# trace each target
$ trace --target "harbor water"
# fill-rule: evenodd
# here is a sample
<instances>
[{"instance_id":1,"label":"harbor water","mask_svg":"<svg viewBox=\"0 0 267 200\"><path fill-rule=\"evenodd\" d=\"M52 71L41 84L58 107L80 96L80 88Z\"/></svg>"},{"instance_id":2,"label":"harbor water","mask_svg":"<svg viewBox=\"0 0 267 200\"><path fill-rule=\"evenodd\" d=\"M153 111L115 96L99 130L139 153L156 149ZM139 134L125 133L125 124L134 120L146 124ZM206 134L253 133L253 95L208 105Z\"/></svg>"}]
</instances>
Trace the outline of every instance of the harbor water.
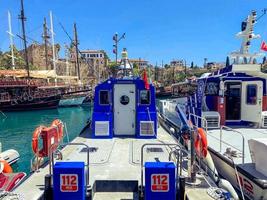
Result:
<instances>
[{"instance_id":1,"label":"harbor water","mask_svg":"<svg viewBox=\"0 0 267 200\"><path fill-rule=\"evenodd\" d=\"M39 125L49 126L54 119L58 119L62 120L65 125L65 133L68 133L69 139L70 141L76 137L84 127L87 121L91 116L91 107L69 107L67 108L61 108L49 110L32 111L22 112L9 112L2 114L0 112L0 141L2 144L2 151L10 149L14 149L18 151L20 155L19 161L12 166L13 170L17 172L20 171L26 172L28 175L30 171L30 161L33 156L31 143L32 139L32 135L36 127L41 126ZM67 137L65 136L64 140L67 141Z\"/></svg>"}]
</instances>

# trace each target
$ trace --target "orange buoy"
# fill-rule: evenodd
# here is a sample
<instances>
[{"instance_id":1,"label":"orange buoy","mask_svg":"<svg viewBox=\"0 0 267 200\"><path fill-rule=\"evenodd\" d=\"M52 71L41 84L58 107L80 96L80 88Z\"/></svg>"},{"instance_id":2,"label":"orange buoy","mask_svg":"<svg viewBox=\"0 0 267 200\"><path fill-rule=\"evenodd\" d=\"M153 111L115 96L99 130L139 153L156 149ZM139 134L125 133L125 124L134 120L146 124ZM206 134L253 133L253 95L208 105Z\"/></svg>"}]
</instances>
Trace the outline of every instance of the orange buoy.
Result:
<instances>
[{"instance_id":1,"label":"orange buoy","mask_svg":"<svg viewBox=\"0 0 267 200\"><path fill-rule=\"evenodd\" d=\"M13 171L13 169L12 168L6 160L0 160L1 165L3 165L3 171L1 172L6 173L12 173Z\"/></svg>"},{"instance_id":2,"label":"orange buoy","mask_svg":"<svg viewBox=\"0 0 267 200\"><path fill-rule=\"evenodd\" d=\"M61 120L57 119L56 119L52 122L51 126L56 126L58 128L59 138L61 140L63 136L63 124Z\"/></svg>"},{"instance_id":3,"label":"orange buoy","mask_svg":"<svg viewBox=\"0 0 267 200\"><path fill-rule=\"evenodd\" d=\"M39 137L44 127L45 126L41 126L37 128L36 128L33 134L32 139L32 149L35 154L41 154L41 151L39 151L39 144L38 146L39 140L38 142L39 138Z\"/></svg>"},{"instance_id":4,"label":"orange buoy","mask_svg":"<svg viewBox=\"0 0 267 200\"><path fill-rule=\"evenodd\" d=\"M63 131L64 133L63 126L63 122L58 119L57 119L53 121L50 127L47 127L41 126L35 129L34 133L33 131L32 142L32 149L36 157L48 157L50 153L54 151L58 146L63 137ZM39 147L39 140L42 140L42 146L40 145L42 147Z\"/></svg>"},{"instance_id":5,"label":"orange buoy","mask_svg":"<svg viewBox=\"0 0 267 200\"><path fill-rule=\"evenodd\" d=\"M195 144L194 144L196 151L196 152L198 156L202 156L206 157L207 156L208 146L206 134L203 128L199 128L197 129L198 133L197 138L195 140Z\"/></svg>"}]
</instances>

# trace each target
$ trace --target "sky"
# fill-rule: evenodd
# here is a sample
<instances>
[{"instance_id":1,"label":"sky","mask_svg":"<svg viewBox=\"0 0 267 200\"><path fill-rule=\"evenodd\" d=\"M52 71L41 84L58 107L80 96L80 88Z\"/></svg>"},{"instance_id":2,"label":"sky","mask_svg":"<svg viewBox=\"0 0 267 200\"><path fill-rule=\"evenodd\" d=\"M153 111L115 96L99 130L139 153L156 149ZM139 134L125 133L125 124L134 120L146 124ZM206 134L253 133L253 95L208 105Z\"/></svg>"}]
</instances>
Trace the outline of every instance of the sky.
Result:
<instances>
[{"instance_id":1,"label":"sky","mask_svg":"<svg viewBox=\"0 0 267 200\"><path fill-rule=\"evenodd\" d=\"M79 44L79 50L90 49L104 49L112 60L116 56L112 53L113 45L112 37L116 31L120 35L126 32L126 38L120 41L119 46L119 52L126 46L130 58L141 58L150 61L151 64L169 63L172 59L184 59L189 66L192 61L199 66L203 65L204 58L208 58L209 62L215 61L223 63L230 52L240 49L240 41L234 35L239 32L241 27L241 21L245 19L252 9L258 11L258 16L262 14L262 10L267 7L267 0L261 0L154 0L54 0L24 0L25 14L27 18L26 25L26 32L29 37L39 42L42 42L42 24L45 16L49 26L49 11L52 11L54 16L55 41L60 44L63 50L64 44L69 44L70 40L64 32L59 24L61 23L69 34L73 36L73 23L76 22L78 31ZM9 38L6 32L8 30L7 11L10 10L12 17L12 28L14 34L21 34L21 27L18 17L20 10L20 0L0 0L0 50L4 51L8 49L9 43ZM267 41L267 14L257 22L255 29L255 33L259 33L262 37L260 40L252 42L252 52L258 51L262 40ZM22 42L17 36L14 41L19 49L23 47ZM64 56L64 51L61 50L61 56Z\"/></svg>"}]
</instances>

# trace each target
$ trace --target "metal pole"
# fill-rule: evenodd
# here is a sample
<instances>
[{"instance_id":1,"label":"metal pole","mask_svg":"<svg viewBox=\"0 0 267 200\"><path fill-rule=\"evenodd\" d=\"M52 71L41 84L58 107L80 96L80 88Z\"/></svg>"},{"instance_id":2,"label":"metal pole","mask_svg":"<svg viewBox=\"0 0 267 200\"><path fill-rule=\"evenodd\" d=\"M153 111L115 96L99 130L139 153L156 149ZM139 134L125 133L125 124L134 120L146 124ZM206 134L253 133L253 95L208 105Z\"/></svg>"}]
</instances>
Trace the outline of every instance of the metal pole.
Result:
<instances>
[{"instance_id":1,"label":"metal pole","mask_svg":"<svg viewBox=\"0 0 267 200\"><path fill-rule=\"evenodd\" d=\"M24 7L23 0L21 0L21 13L19 17L20 20L21 18L22 28L23 35L22 39L23 37L24 46L26 67L28 79L30 76L29 67L28 54L26 40L25 27L25 23L26 19L24 15Z\"/></svg>"},{"instance_id":2,"label":"metal pole","mask_svg":"<svg viewBox=\"0 0 267 200\"><path fill-rule=\"evenodd\" d=\"M76 23L74 23L74 42L75 46L76 60L76 68L77 66L76 70L78 78L79 83L79 85L81 80L80 73L79 58L78 42L77 30Z\"/></svg>"},{"instance_id":3,"label":"metal pole","mask_svg":"<svg viewBox=\"0 0 267 200\"><path fill-rule=\"evenodd\" d=\"M220 129L220 152L222 152L222 126Z\"/></svg>"},{"instance_id":4,"label":"metal pole","mask_svg":"<svg viewBox=\"0 0 267 200\"><path fill-rule=\"evenodd\" d=\"M116 55L115 53L116 59L116 64L117 66L118 58L118 35L116 32L115 37L115 47Z\"/></svg>"},{"instance_id":5,"label":"metal pole","mask_svg":"<svg viewBox=\"0 0 267 200\"><path fill-rule=\"evenodd\" d=\"M47 29L46 18L44 18L43 31L44 46L45 44L44 49L45 47L45 58L46 70L48 70L48 55L47 42L48 44L47 40L49 37L47 33Z\"/></svg>"},{"instance_id":6,"label":"metal pole","mask_svg":"<svg viewBox=\"0 0 267 200\"><path fill-rule=\"evenodd\" d=\"M69 77L70 75L69 64L68 60L69 62L69 52L68 47L69 46L65 45L65 50L66 64L66 74L69 78L68 79L68 83L70 84L70 77Z\"/></svg>"},{"instance_id":7,"label":"metal pole","mask_svg":"<svg viewBox=\"0 0 267 200\"><path fill-rule=\"evenodd\" d=\"M186 60L184 60L185 64L185 68L184 70L185 76L185 80L187 76L187 69L186 64Z\"/></svg>"},{"instance_id":8,"label":"metal pole","mask_svg":"<svg viewBox=\"0 0 267 200\"><path fill-rule=\"evenodd\" d=\"M14 71L15 67L14 52L14 47L13 38L14 36L12 32L11 17L11 15L9 11L8 12L8 20L9 30L6 32L9 34L10 42L11 55L12 61L12 68Z\"/></svg>"},{"instance_id":9,"label":"metal pole","mask_svg":"<svg viewBox=\"0 0 267 200\"><path fill-rule=\"evenodd\" d=\"M196 180L196 176L194 167L195 157L194 141L194 130L191 130L190 140L191 142L191 147L190 151L191 149L190 155L191 153L191 161L190 165L191 169L190 173L191 171L190 177L192 182L195 182Z\"/></svg>"},{"instance_id":10,"label":"metal pole","mask_svg":"<svg viewBox=\"0 0 267 200\"><path fill-rule=\"evenodd\" d=\"M175 66L173 66L173 75L172 73L173 79L173 83L175 83Z\"/></svg>"},{"instance_id":11,"label":"metal pole","mask_svg":"<svg viewBox=\"0 0 267 200\"><path fill-rule=\"evenodd\" d=\"M55 81L55 85L57 85L57 81L56 66L56 59L55 48L54 35L53 22L53 18L52 11L50 11L50 29L52 42L52 46L53 60L53 69L55 72L56 76Z\"/></svg>"}]
</instances>

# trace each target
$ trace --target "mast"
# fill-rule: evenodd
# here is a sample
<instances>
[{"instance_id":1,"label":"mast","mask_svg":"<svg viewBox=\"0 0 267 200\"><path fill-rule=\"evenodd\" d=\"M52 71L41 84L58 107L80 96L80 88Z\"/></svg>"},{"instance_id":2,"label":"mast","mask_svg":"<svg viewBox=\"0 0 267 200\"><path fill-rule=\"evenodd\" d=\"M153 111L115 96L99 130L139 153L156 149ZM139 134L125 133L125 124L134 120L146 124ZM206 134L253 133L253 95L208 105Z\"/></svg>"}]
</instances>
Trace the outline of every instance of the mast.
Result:
<instances>
[{"instance_id":1,"label":"mast","mask_svg":"<svg viewBox=\"0 0 267 200\"><path fill-rule=\"evenodd\" d=\"M53 18L52 11L50 11L50 29L52 42L52 46L53 62L53 69L55 72L56 76L55 81L55 85L57 85L57 80L56 65L56 59L55 48L54 35L55 35L53 27Z\"/></svg>"},{"instance_id":2,"label":"mast","mask_svg":"<svg viewBox=\"0 0 267 200\"><path fill-rule=\"evenodd\" d=\"M69 61L69 49L67 45L65 45L65 51L66 65L66 74L69 78L68 77L68 82L70 85L70 77L68 76L70 76Z\"/></svg>"},{"instance_id":3,"label":"mast","mask_svg":"<svg viewBox=\"0 0 267 200\"><path fill-rule=\"evenodd\" d=\"M237 37L242 39L241 47L239 51L232 52L230 55L231 58L234 59L234 63L237 64L253 64L254 59L261 56L261 54L259 53L250 53L249 50L251 44L251 40L260 38L260 35L258 34L254 34L254 26L257 20L257 16L256 11L252 11L250 15L246 18L246 20L242 22L241 27L241 32L237 33L236 35Z\"/></svg>"},{"instance_id":4,"label":"mast","mask_svg":"<svg viewBox=\"0 0 267 200\"><path fill-rule=\"evenodd\" d=\"M26 40L25 27L25 23L26 19L24 13L24 9L23 0L21 0L21 14L19 15L19 19L21 19L22 27L23 36L24 48L25 57L26 67L28 79L30 77L29 66L28 56L27 47Z\"/></svg>"},{"instance_id":5,"label":"mast","mask_svg":"<svg viewBox=\"0 0 267 200\"><path fill-rule=\"evenodd\" d=\"M79 58L79 54L78 45L78 41L77 30L76 23L74 23L74 43L75 47L76 59L76 70L78 78L79 84L81 80L80 77L80 73Z\"/></svg>"},{"instance_id":6,"label":"mast","mask_svg":"<svg viewBox=\"0 0 267 200\"><path fill-rule=\"evenodd\" d=\"M114 43L113 46L114 47L113 52L115 54L116 64L117 66L118 62L118 45L121 39L125 39L125 34L124 32L120 38L118 35L118 33L114 33L116 34L113 36Z\"/></svg>"},{"instance_id":7,"label":"mast","mask_svg":"<svg viewBox=\"0 0 267 200\"><path fill-rule=\"evenodd\" d=\"M15 60L14 53L14 45L13 38L14 36L12 32L11 17L11 15L9 11L8 12L8 20L9 30L6 32L9 34L10 42L11 55L12 61L12 68L14 71L15 67L15 62L14 58Z\"/></svg>"},{"instance_id":8,"label":"mast","mask_svg":"<svg viewBox=\"0 0 267 200\"><path fill-rule=\"evenodd\" d=\"M43 31L43 36L45 51L45 58L46 66L46 70L48 70L48 47L47 49L48 44L48 40L50 37L48 36L47 29L46 18L44 18Z\"/></svg>"}]
</instances>

